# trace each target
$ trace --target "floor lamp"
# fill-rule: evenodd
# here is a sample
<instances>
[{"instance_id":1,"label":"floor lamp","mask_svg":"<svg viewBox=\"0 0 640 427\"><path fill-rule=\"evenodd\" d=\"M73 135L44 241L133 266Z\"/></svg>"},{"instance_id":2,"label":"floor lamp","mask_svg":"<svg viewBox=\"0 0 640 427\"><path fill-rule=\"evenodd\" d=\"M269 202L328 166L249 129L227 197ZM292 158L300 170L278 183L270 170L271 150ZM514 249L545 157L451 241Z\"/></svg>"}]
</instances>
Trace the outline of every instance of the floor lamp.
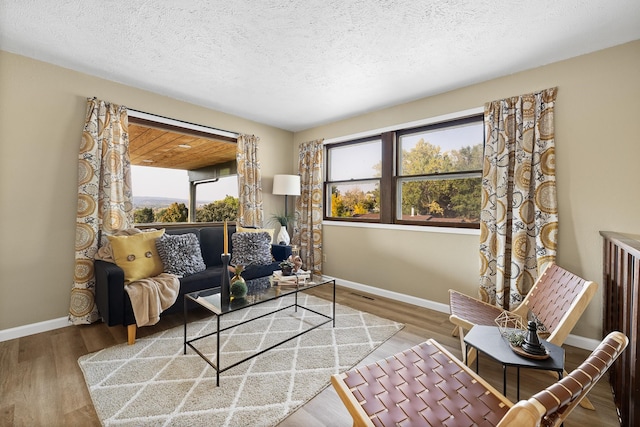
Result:
<instances>
[{"instance_id":1,"label":"floor lamp","mask_svg":"<svg viewBox=\"0 0 640 427\"><path fill-rule=\"evenodd\" d=\"M288 203L287 196L298 196L301 194L300 183L300 175L274 175L273 188L272 194L277 195L285 195L285 217L289 218L288 217L287 209ZM288 231L287 236L288 238ZM286 226L285 229L286 232Z\"/></svg>"}]
</instances>

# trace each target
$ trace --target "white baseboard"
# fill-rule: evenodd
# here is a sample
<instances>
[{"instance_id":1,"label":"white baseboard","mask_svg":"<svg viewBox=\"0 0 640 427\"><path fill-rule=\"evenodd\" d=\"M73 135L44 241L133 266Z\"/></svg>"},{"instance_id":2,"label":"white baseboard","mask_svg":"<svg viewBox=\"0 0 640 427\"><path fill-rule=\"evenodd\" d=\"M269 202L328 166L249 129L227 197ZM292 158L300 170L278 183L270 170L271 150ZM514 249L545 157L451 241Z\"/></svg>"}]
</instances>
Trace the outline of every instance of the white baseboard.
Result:
<instances>
[{"instance_id":1,"label":"white baseboard","mask_svg":"<svg viewBox=\"0 0 640 427\"><path fill-rule=\"evenodd\" d=\"M387 298L444 313L450 314L449 305L392 291L337 278L335 278L337 284L355 290ZM575 335L569 335L565 341L565 344L586 350L593 351L600 343L600 341Z\"/></svg>"},{"instance_id":2,"label":"white baseboard","mask_svg":"<svg viewBox=\"0 0 640 427\"><path fill-rule=\"evenodd\" d=\"M335 278L338 284L347 288L391 299L444 313L450 313L448 305L392 291L337 278ZM0 342L48 331L71 325L66 317L61 318L55 319L3 330L0 330ZM600 341L579 336L573 335L569 335L565 341L565 344L591 351L596 348Z\"/></svg>"},{"instance_id":3,"label":"white baseboard","mask_svg":"<svg viewBox=\"0 0 640 427\"><path fill-rule=\"evenodd\" d=\"M49 320L8 329L0 330L0 342L6 341L48 331L57 329L71 325L67 317L61 317L61 318Z\"/></svg>"},{"instance_id":4,"label":"white baseboard","mask_svg":"<svg viewBox=\"0 0 640 427\"><path fill-rule=\"evenodd\" d=\"M580 348L587 350L592 351L600 344L600 341L580 336L570 334L565 340L565 344L575 347Z\"/></svg>"}]
</instances>

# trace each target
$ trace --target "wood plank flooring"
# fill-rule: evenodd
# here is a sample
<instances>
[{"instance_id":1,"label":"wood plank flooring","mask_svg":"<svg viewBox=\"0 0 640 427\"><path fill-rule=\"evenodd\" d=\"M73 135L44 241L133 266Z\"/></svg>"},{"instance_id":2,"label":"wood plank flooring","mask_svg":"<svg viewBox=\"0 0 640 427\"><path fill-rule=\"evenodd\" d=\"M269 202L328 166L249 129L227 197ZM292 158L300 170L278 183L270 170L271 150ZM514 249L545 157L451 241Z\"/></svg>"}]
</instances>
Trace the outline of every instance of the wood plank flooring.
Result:
<instances>
[{"instance_id":1,"label":"wood plank flooring","mask_svg":"<svg viewBox=\"0 0 640 427\"><path fill-rule=\"evenodd\" d=\"M80 356L126 341L126 327L108 327L101 323L90 325L72 326L0 343L0 426L100 426L77 360ZM336 293L336 302L405 324L405 328L373 352L361 363L369 363L396 353L433 337L457 356L461 356L458 338L451 337L452 326L446 314L338 287ZM281 423L280 427L319 427L324 426L347 427L352 425L351 418L331 386L323 391ZM609 385L605 376L588 395L597 411L591 411L577 407L565 423L565 426L619 426ZM521 397L525 398L554 382L555 378L537 371L521 370ZM502 390L502 367L481 355L479 372L497 389ZM138 336L143 337L182 324L182 314L164 316L158 325L138 329ZM566 345L566 369L571 372L590 352ZM515 369L509 371L507 398L515 401ZM192 319L206 317L206 312L195 310L189 313ZM312 289L313 294L327 298L329 289Z\"/></svg>"}]
</instances>

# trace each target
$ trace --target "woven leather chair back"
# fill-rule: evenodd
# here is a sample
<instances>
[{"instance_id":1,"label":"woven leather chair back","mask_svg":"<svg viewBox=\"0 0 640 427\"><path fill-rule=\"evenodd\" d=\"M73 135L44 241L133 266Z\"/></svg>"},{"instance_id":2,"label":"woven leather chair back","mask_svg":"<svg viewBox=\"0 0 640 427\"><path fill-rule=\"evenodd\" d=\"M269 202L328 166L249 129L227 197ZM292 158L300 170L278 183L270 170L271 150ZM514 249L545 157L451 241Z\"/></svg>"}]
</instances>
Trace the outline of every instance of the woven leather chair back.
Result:
<instances>
[{"instance_id":1,"label":"woven leather chair back","mask_svg":"<svg viewBox=\"0 0 640 427\"><path fill-rule=\"evenodd\" d=\"M546 269L524 301L526 306L546 328L551 335L560 324L564 322L567 315L572 312L571 307L582 293L586 286L589 282L582 278L562 268L555 264L552 264Z\"/></svg>"}]
</instances>

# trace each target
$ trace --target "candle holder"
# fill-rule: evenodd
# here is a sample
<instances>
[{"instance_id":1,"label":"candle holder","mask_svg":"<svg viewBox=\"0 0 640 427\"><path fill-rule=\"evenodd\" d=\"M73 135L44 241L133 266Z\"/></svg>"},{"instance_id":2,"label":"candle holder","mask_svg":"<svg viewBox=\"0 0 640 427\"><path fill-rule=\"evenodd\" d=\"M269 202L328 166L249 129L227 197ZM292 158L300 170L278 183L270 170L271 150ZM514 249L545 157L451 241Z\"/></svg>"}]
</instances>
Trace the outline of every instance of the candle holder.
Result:
<instances>
[{"instance_id":1,"label":"candle holder","mask_svg":"<svg viewBox=\"0 0 640 427\"><path fill-rule=\"evenodd\" d=\"M220 284L221 308L228 307L230 302L230 280L228 267L230 260L230 254L226 253L221 254L222 270Z\"/></svg>"}]
</instances>

